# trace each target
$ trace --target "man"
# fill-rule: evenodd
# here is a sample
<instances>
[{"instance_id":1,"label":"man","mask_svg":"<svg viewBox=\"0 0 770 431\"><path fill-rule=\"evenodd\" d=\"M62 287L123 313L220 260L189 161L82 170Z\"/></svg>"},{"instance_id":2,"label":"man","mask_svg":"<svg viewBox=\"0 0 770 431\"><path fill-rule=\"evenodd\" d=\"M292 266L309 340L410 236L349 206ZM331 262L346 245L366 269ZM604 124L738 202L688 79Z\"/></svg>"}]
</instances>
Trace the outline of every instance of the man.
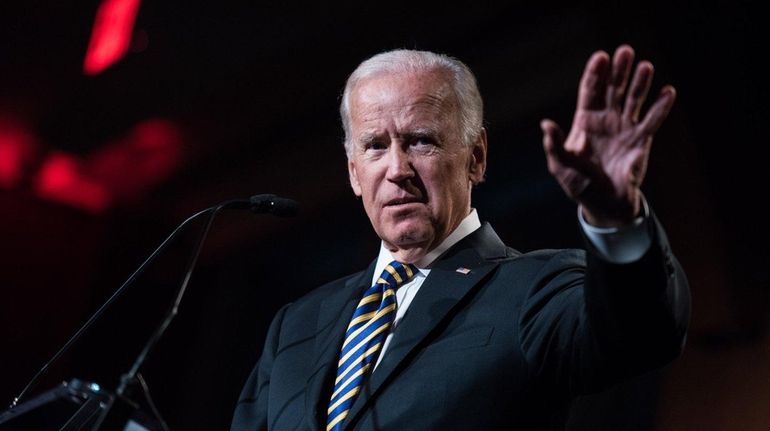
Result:
<instances>
[{"instance_id":1,"label":"man","mask_svg":"<svg viewBox=\"0 0 770 431\"><path fill-rule=\"evenodd\" d=\"M380 255L367 270L325 285L280 310L271 325L261 359L245 386L231 429L313 430L562 429L571 397L601 388L617 380L665 364L680 353L689 312L689 295L685 278L671 254L664 234L640 193L652 138L671 108L676 93L666 86L643 118L639 114L653 78L652 64L641 61L631 75L634 53L630 47L621 45L611 57L599 51L590 58L582 78L573 125L566 139L554 121L542 121L548 168L578 207L588 253L579 250L543 251L522 254L505 246L487 223L482 225L471 203L471 188L484 179L488 139L482 124L482 102L472 73L460 61L432 53L401 50L379 54L361 64L348 80L341 107L350 181L382 243Z\"/></svg>"}]
</instances>

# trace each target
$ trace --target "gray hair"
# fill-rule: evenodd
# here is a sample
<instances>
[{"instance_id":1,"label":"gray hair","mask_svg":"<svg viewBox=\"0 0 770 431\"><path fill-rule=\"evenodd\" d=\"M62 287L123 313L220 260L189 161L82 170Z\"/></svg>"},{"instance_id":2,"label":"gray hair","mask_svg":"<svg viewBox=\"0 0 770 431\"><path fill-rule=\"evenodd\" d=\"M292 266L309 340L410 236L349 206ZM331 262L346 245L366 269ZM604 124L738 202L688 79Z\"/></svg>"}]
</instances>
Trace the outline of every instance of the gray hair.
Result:
<instances>
[{"instance_id":1,"label":"gray hair","mask_svg":"<svg viewBox=\"0 0 770 431\"><path fill-rule=\"evenodd\" d=\"M358 83L379 74L390 73L424 72L438 70L447 71L450 78L449 83L455 94L459 105L462 142L469 146L473 144L481 134L483 126L483 104L476 80L470 69L463 63L457 59L446 55L426 51L406 50L402 49L384 52L367 59L358 66L349 77L344 90L340 107L340 111L345 137L344 144L347 156L350 158L352 150L351 136L350 99L351 92Z\"/></svg>"}]
</instances>

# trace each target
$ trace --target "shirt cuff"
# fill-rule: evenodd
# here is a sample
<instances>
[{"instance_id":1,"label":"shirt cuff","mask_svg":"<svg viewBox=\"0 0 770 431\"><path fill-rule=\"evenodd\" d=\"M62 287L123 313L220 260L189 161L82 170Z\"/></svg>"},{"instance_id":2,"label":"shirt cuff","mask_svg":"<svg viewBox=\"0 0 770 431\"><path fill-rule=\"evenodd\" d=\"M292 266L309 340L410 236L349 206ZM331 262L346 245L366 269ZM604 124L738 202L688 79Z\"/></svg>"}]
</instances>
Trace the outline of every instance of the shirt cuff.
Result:
<instances>
[{"instance_id":1,"label":"shirt cuff","mask_svg":"<svg viewBox=\"0 0 770 431\"><path fill-rule=\"evenodd\" d=\"M586 222L582 214L582 207L578 206L578 218L585 235L598 252L600 256L611 263L622 264L633 262L641 258L649 249L652 243L652 238L648 227L649 223L650 212L646 199L642 195L643 214L634 220L631 225L617 228L613 227L608 228L592 226Z\"/></svg>"}]
</instances>

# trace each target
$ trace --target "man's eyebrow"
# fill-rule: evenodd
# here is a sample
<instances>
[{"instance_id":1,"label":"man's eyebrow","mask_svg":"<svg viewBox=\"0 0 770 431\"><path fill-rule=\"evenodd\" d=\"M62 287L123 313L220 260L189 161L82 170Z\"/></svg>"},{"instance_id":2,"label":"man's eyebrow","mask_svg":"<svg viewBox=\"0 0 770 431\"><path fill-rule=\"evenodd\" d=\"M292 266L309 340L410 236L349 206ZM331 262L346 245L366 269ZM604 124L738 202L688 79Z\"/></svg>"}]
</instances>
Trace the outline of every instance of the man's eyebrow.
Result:
<instances>
[{"instance_id":1,"label":"man's eyebrow","mask_svg":"<svg viewBox=\"0 0 770 431\"><path fill-rule=\"evenodd\" d=\"M402 137L407 139L416 138L423 138L427 137L435 139L441 140L443 136L439 128L427 127L421 127L419 128L412 129L402 134Z\"/></svg>"},{"instance_id":2,"label":"man's eyebrow","mask_svg":"<svg viewBox=\"0 0 770 431\"><path fill-rule=\"evenodd\" d=\"M408 139L424 137L429 137L440 140L443 138L443 134L440 128L430 127L418 127L399 134L399 137L403 139ZM358 135L357 141L363 144L370 143L379 139L380 139L387 134L376 130L372 130L368 131L365 131Z\"/></svg>"},{"instance_id":3,"label":"man's eyebrow","mask_svg":"<svg viewBox=\"0 0 770 431\"><path fill-rule=\"evenodd\" d=\"M382 135L380 133L376 131L367 131L362 133L358 136L358 141L362 143L367 143L371 142L375 140Z\"/></svg>"},{"instance_id":4,"label":"man's eyebrow","mask_svg":"<svg viewBox=\"0 0 770 431\"><path fill-rule=\"evenodd\" d=\"M428 127L420 127L408 131L403 135L410 136L438 136L441 134L438 128Z\"/></svg>"}]
</instances>

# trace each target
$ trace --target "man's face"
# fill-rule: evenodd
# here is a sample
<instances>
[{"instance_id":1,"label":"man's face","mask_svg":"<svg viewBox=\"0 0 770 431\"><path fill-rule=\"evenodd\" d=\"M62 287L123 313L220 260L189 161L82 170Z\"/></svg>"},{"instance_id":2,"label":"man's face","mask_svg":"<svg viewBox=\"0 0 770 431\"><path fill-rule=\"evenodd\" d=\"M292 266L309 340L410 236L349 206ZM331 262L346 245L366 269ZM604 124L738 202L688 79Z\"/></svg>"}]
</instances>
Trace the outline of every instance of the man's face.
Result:
<instances>
[{"instance_id":1,"label":"man's face","mask_svg":"<svg viewBox=\"0 0 770 431\"><path fill-rule=\"evenodd\" d=\"M471 186L483 179L486 153L486 137L484 132L473 146L463 145L456 98L442 72L424 72L422 73L382 74L366 79L355 86L350 96L350 112L351 152L348 165L351 184L355 194L361 197L367 214L376 232L396 258L404 262L415 262L439 244L470 212Z\"/></svg>"}]
</instances>

